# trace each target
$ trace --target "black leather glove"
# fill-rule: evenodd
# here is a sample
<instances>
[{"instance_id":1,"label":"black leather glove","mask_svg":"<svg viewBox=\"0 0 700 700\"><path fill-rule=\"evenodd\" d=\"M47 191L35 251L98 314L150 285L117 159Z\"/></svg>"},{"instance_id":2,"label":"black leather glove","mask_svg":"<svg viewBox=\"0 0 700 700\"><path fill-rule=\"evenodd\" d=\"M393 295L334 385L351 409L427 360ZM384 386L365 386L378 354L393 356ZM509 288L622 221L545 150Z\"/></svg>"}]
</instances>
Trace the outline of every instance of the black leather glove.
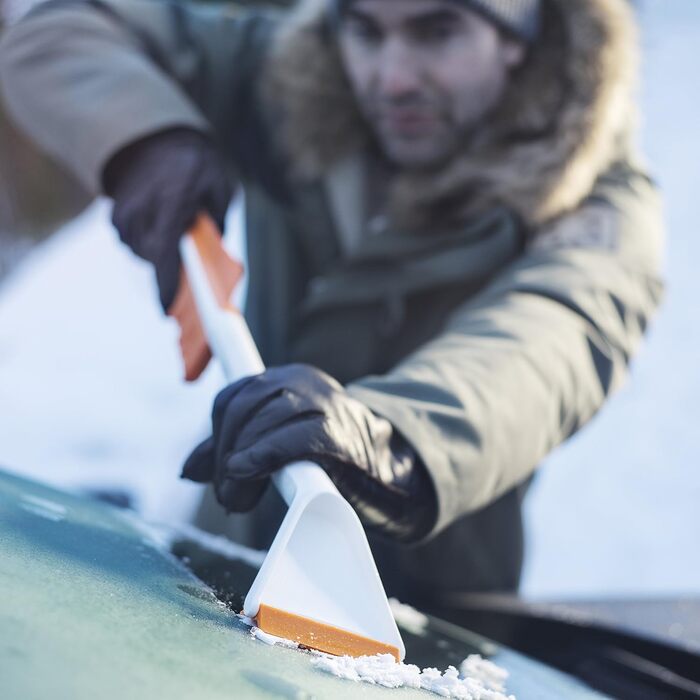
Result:
<instances>
[{"instance_id":1,"label":"black leather glove","mask_svg":"<svg viewBox=\"0 0 700 700\"><path fill-rule=\"evenodd\" d=\"M436 518L436 498L431 479L418 455L387 420L374 414L365 405L351 397L338 382L323 372L309 365L294 364L269 369L260 375L243 379L227 387L217 396L213 410L213 435L194 450L185 463L182 476L200 482L212 481L218 501L229 511L246 511L253 507L267 486L270 474L290 463L307 459L320 465L329 475L341 493L355 509L366 527L402 541L416 540L429 532Z\"/></svg>"},{"instance_id":2,"label":"black leather glove","mask_svg":"<svg viewBox=\"0 0 700 700\"><path fill-rule=\"evenodd\" d=\"M106 193L114 199L112 220L122 240L139 256L154 264L162 306L166 311L174 299L178 287L180 264L178 245L180 237L193 222L197 214L202 210L208 212L222 231L227 210L233 193L233 185L217 152L205 136L191 129L180 128L164 131L142 139L124 148L111 159L104 170L103 182Z\"/></svg>"}]
</instances>

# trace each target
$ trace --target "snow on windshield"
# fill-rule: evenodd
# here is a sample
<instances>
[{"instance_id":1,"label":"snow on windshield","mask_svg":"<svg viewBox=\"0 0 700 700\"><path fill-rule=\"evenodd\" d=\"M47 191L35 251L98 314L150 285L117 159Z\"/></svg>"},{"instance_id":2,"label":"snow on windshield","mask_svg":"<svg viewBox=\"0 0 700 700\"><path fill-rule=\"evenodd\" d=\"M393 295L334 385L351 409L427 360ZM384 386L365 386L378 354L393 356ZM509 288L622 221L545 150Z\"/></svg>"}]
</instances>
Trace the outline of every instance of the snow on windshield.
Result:
<instances>
[{"instance_id":1,"label":"snow on windshield","mask_svg":"<svg viewBox=\"0 0 700 700\"><path fill-rule=\"evenodd\" d=\"M434 668L420 669L417 665L397 661L389 654L357 657L335 656L312 650L307 650L311 655L311 663L316 669L346 680L371 684L393 689L406 688L426 690L442 697L457 700L516 700L514 695L505 695L508 671L477 654L470 655L461 663L459 669L451 665L444 672ZM295 642L266 633L257 627L254 620L240 613L238 618L250 627L251 635L267 645L299 648ZM405 619L411 619L410 610L417 616L426 617L412 608L392 599L392 609L400 610Z\"/></svg>"},{"instance_id":2,"label":"snow on windshield","mask_svg":"<svg viewBox=\"0 0 700 700\"><path fill-rule=\"evenodd\" d=\"M336 657L318 653L312 659L312 664L318 669L344 679L375 684L390 688L410 688L427 690L443 697L461 700L515 700L515 695L505 696L503 682L508 675L506 671L480 657L476 658L470 657L461 665L464 671L483 669L488 665L488 670L481 675L465 675L451 665L444 673L434 668L420 669L417 665L396 662L390 654L354 658L350 657Z\"/></svg>"}]
</instances>

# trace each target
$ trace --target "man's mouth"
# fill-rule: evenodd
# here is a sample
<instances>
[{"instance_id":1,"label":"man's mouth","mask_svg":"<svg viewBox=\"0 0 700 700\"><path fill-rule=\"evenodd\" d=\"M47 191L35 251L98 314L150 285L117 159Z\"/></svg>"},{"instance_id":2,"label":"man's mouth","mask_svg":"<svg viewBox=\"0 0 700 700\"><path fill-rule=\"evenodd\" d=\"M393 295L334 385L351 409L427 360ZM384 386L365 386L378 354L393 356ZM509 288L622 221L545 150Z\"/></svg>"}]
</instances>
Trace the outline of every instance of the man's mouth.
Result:
<instances>
[{"instance_id":1,"label":"man's mouth","mask_svg":"<svg viewBox=\"0 0 700 700\"><path fill-rule=\"evenodd\" d=\"M391 133L404 138L413 138L422 136L433 132L437 124L437 120L434 113L424 110L401 108L385 110L379 113L377 117L383 131Z\"/></svg>"}]
</instances>

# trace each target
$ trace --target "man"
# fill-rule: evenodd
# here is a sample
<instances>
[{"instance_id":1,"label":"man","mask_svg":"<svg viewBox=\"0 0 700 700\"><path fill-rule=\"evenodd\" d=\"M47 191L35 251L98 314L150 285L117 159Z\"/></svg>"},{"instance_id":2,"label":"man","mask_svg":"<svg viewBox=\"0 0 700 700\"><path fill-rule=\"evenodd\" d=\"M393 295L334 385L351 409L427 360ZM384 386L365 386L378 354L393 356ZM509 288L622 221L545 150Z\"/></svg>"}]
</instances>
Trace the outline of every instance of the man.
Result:
<instances>
[{"instance_id":1,"label":"man","mask_svg":"<svg viewBox=\"0 0 700 700\"><path fill-rule=\"evenodd\" d=\"M269 371L226 388L214 404L212 437L195 450L184 467L184 476L212 484L221 512L252 510L249 516L231 515L235 537L255 546L269 545L281 510L267 476L288 462L307 457L323 466L365 522L388 593L419 604L444 603L463 590L516 590L522 562L521 501L538 461L591 418L620 382L662 293L658 272L662 233L655 189L634 163L630 143L635 54L633 22L624 0L306 0L292 16L222 11L140 0L54 0L35 11L2 41L1 76L5 97L16 118L45 148L71 166L91 189L114 197L114 222L124 242L155 265L163 307L170 307L178 282L177 240L201 208L221 223L231 192L227 172L245 189L250 282L246 314ZM209 503L199 518L205 525L216 514Z\"/></svg>"}]
</instances>

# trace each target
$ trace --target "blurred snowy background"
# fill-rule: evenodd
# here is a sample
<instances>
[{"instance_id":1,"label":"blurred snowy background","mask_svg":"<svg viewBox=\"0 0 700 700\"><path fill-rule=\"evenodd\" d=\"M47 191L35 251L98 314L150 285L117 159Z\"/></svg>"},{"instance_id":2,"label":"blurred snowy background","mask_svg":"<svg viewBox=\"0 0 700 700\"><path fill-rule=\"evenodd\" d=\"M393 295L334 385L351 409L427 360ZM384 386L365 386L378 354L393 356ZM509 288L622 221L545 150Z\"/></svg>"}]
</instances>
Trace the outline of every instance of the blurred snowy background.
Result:
<instances>
[{"instance_id":1,"label":"blurred snowy background","mask_svg":"<svg viewBox=\"0 0 700 700\"><path fill-rule=\"evenodd\" d=\"M79 491L113 489L131 492L140 511L149 519L180 520L192 514L200 488L177 479L182 458L206 430L211 401L222 379L214 367L195 386L182 385L175 329L161 318L149 269L121 248L109 224L109 204L99 201L37 246L36 240L83 206L84 196L56 168L25 148L12 159L14 171L0 166L0 466ZM523 592L537 598L700 595L700 445L696 444L700 379L696 364L700 350L700 279L695 270L700 257L696 187L700 170L700 139L696 134L700 87L697 77L700 18L700 0L646 0L637 3L643 25L644 83L641 99L644 116L643 142L653 170L665 192L670 236L667 299L625 388L589 427L546 460L526 504L530 540ZM0 154L17 148L19 137L0 122ZM232 208L228 229L234 248L240 246L240 205ZM4 10L16 17L29 3L25 0L5 0ZM33 180L51 183L27 198L23 183ZM35 215L50 203L53 217ZM27 226L26 213L31 211L33 226Z\"/></svg>"},{"instance_id":2,"label":"blurred snowy background","mask_svg":"<svg viewBox=\"0 0 700 700\"><path fill-rule=\"evenodd\" d=\"M639 6L643 32L642 146L664 193L669 236L666 301L639 356L635 360L628 385L585 430L546 460L528 500L529 551L523 591L537 597L700 594L700 303L700 237L699 233L700 137L697 126L700 107L700 2L696 0L644 0Z\"/></svg>"}]
</instances>

